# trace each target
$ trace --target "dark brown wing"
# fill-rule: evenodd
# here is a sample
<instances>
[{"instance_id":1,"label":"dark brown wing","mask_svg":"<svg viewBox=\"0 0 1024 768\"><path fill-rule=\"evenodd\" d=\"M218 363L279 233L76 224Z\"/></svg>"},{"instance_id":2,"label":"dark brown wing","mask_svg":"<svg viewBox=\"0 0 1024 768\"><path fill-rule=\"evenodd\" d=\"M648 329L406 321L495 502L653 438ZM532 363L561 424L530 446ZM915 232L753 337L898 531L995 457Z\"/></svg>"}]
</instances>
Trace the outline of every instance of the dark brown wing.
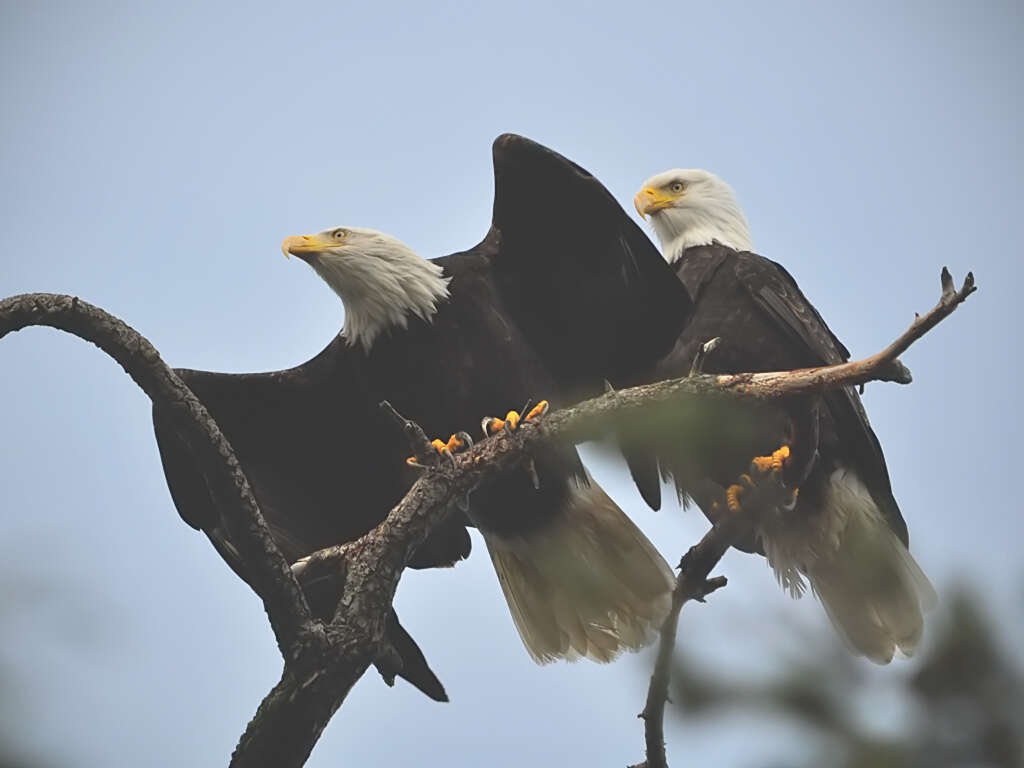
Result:
<instances>
[{"instance_id":1,"label":"dark brown wing","mask_svg":"<svg viewBox=\"0 0 1024 768\"><path fill-rule=\"evenodd\" d=\"M563 156L524 137L507 133L494 141L495 194L492 235L501 242L494 263L495 278L506 309L555 378L563 399L571 402L600 392L605 380L622 387L669 352L684 327L691 308L689 297L656 248L596 177ZM660 484L657 467L639 446L624 449L642 494L654 509L660 505Z\"/></svg>"},{"instance_id":2,"label":"dark brown wing","mask_svg":"<svg viewBox=\"0 0 1024 768\"><path fill-rule=\"evenodd\" d=\"M728 373L780 370L844 362L850 354L799 289L792 277L780 266L753 253L742 253L716 243L690 248L674 266L679 282L685 286L695 306L691 318L672 350L646 379L657 380L686 374L700 345L712 338L721 337L721 344L705 363L707 372ZM721 485L745 470L753 451L774 448L764 441L781 430L779 409L742 406L734 403L719 410L712 401L681 415L679 430L697 436L689 446L642 446L627 457L634 475L650 476L655 460L666 475L674 479L682 499L693 497L706 509L700 478L709 476ZM895 532L906 541L906 527L894 498L883 454L854 388L827 392L820 447L829 453L828 460L854 465Z\"/></svg>"},{"instance_id":3,"label":"dark brown wing","mask_svg":"<svg viewBox=\"0 0 1024 768\"><path fill-rule=\"evenodd\" d=\"M510 314L561 386L574 397L599 391L605 378L614 382L659 359L670 350L686 322L691 307L688 296L656 248L601 183L588 172L557 153L523 137L507 134L494 142L495 192L493 227L501 236L494 267L498 286Z\"/></svg>"},{"instance_id":4,"label":"dark brown wing","mask_svg":"<svg viewBox=\"0 0 1024 768\"><path fill-rule=\"evenodd\" d=\"M746 254L736 260L735 271L737 277L750 293L755 302L775 324L782 328L795 345L805 346L809 353L822 364L837 364L849 359L850 353L799 289L794 279L780 264L753 254Z\"/></svg>"},{"instance_id":5,"label":"dark brown wing","mask_svg":"<svg viewBox=\"0 0 1024 768\"><path fill-rule=\"evenodd\" d=\"M179 369L179 374L204 404L234 448L263 513L286 557L292 561L314 550L360 537L380 522L409 483L402 467L393 465L396 434L382 427L377 411L377 402L365 385L358 361L339 336L313 360L290 370L255 374L228 374ZM156 434L170 491L182 518L194 527L208 532L220 527L219 517L199 470L162 413L154 411ZM439 560L421 566L447 565L468 554L469 541L462 530L447 547L427 547L439 553ZM221 552L237 572L240 565Z\"/></svg>"},{"instance_id":6,"label":"dark brown wing","mask_svg":"<svg viewBox=\"0 0 1024 768\"><path fill-rule=\"evenodd\" d=\"M775 262L750 254L745 254L736 262L736 275L762 313L763 318L780 330L794 348L806 350L809 366L841 363L849 359L850 353L829 328L821 316L805 297L787 271ZM849 457L891 526L904 543L908 543L907 527L892 492L890 479L881 446L870 424L857 391L852 386L827 392L824 399L835 426L837 440L844 453Z\"/></svg>"},{"instance_id":7,"label":"dark brown wing","mask_svg":"<svg viewBox=\"0 0 1024 768\"><path fill-rule=\"evenodd\" d=\"M284 371L255 374L230 374L185 370L176 371L202 401L232 445L279 547L290 561L323 547L352 540L379 524L408 483L395 459L395 434L376 420L376 401L364 388L358 363L338 337L320 355L302 366ZM247 581L245 566L226 534L200 469L176 433L167 414L154 410L154 426L168 486L180 515L190 525L205 532L221 556L242 579ZM434 700L447 701L444 689L414 642L393 613L389 618L389 638L404 661L402 675ZM435 531L416 555L416 567L446 566L469 555L470 541L464 526L454 521ZM328 615L336 601L330 584L310 585L306 594L315 613Z\"/></svg>"}]
</instances>

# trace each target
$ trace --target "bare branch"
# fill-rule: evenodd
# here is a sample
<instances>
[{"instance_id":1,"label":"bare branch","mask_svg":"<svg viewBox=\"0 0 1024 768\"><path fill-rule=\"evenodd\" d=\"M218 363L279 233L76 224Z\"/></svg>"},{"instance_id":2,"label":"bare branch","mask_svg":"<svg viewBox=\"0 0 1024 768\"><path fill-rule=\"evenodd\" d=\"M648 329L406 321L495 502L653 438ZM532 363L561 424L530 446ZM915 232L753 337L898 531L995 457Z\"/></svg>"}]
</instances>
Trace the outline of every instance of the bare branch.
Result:
<instances>
[{"instance_id":1,"label":"bare branch","mask_svg":"<svg viewBox=\"0 0 1024 768\"><path fill-rule=\"evenodd\" d=\"M95 343L120 363L158 407L173 414L183 439L202 465L235 545L239 548L263 598L286 664L282 679L261 705L232 756L232 766L302 766L329 720L362 674L386 648L383 629L400 577L410 557L455 504L460 507L476 486L505 471L518 471L542 443L556 439L575 443L604 435L615 418L686 397L715 395L767 399L876 380L909 382L909 374L895 358L950 313L975 289L970 275L960 291L954 291L944 269L942 301L883 352L855 363L799 371L718 376L700 375L618 391L607 387L604 395L521 425L516 431L484 441L445 462L434 462L378 527L357 541L315 552L295 567L303 579L325 571L341 579L341 600L329 625L311 619L301 588L277 548L229 444L202 405L143 337L119 320L74 297L33 293L0 301L0 337L30 325L50 325ZM668 685L668 663L674 643L678 615L685 601L702 598L724 584L724 578L708 579L708 574L728 548L747 530L746 516L726 515L685 557L674 594L672 613L663 627L659 657L644 713L648 729L648 765L665 766L662 720ZM424 437L415 424L402 423L420 454L425 454Z\"/></svg>"},{"instance_id":2,"label":"bare branch","mask_svg":"<svg viewBox=\"0 0 1024 768\"><path fill-rule=\"evenodd\" d=\"M473 449L424 473L406 496L379 527L358 541L317 551L297 564L304 578L346 571L345 593L333 626L344 620L349 632L360 633L365 642L380 643L372 611L387 610L405 562L454 501L459 504L478 485L503 472L514 471L545 442L554 439L577 442L605 435L609 419L685 397L719 395L771 399L804 392L880 379L891 374L895 356L890 350L905 349L948 314L974 289L965 283L966 294L952 302L944 301L917 322L884 353L853 363L791 372L745 374L732 376L699 375L621 390L607 389L604 395L552 413L540 420L523 423L517 431L478 443ZM662 653L669 654L674 643L675 621L684 602L721 585L721 581L707 581L708 574L732 543L740 539L747 529L744 518L733 515L724 519L688 554L675 594L671 628L662 641ZM646 707L648 725L658 723L648 742L660 741L663 703ZM380 557L373 568L359 570L358 578L353 579L353 565L362 560L368 546ZM667 661L661 667L654 696L668 687ZM326 697L323 704L337 706Z\"/></svg>"},{"instance_id":3,"label":"bare branch","mask_svg":"<svg viewBox=\"0 0 1024 768\"><path fill-rule=\"evenodd\" d=\"M680 612L685 603L691 600L703 602L708 595L727 584L727 579L723 576L708 578L708 574L736 538L736 534L728 528L737 521L737 516L732 516L715 525L683 558L672 597L671 609L661 628L657 655L644 709L639 716L645 723L645 740L647 760L632 768L667 768L664 734L664 713L671 676L671 663L674 650Z\"/></svg>"},{"instance_id":4,"label":"bare branch","mask_svg":"<svg viewBox=\"0 0 1024 768\"><path fill-rule=\"evenodd\" d=\"M311 632L310 615L301 590L264 521L246 478L230 445L210 415L192 392L166 364L148 340L122 321L99 308L71 296L39 293L18 295L0 301L0 338L29 326L43 325L65 331L94 344L114 359L158 407L170 415L189 449L197 457L235 545L244 557L256 590L264 601L279 647L287 659L294 652L293 645L299 637L306 639Z\"/></svg>"}]
</instances>

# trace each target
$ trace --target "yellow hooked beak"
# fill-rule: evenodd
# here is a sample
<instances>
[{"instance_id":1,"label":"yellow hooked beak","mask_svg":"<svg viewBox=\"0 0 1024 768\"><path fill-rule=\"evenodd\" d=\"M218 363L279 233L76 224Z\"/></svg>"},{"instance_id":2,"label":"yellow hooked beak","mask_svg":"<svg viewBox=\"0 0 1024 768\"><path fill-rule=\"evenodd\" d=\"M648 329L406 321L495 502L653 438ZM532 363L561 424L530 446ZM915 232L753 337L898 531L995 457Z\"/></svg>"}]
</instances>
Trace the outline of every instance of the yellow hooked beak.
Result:
<instances>
[{"instance_id":1,"label":"yellow hooked beak","mask_svg":"<svg viewBox=\"0 0 1024 768\"><path fill-rule=\"evenodd\" d=\"M679 195L672 195L650 187L644 187L634 198L634 203L637 211L641 217L646 220L647 214L651 214L671 206L678 197L681 197L683 193Z\"/></svg>"},{"instance_id":2,"label":"yellow hooked beak","mask_svg":"<svg viewBox=\"0 0 1024 768\"><path fill-rule=\"evenodd\" d=\"M290 255L295 255L306 260L309 255L323 251L328 244L324 239L316 235L298 235L285 238L282 242L281 249L287 259Z\"/></svg>"}]
</instances>

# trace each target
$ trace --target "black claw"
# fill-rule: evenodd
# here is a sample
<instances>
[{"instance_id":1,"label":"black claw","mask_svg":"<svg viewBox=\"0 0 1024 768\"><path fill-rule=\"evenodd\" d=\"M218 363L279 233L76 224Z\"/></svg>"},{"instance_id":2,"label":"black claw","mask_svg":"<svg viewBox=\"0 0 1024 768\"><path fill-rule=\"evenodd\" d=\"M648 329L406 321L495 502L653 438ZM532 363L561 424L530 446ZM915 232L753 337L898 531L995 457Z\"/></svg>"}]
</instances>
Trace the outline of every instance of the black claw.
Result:
<instances>
[{"instance_id":1,"label":"black claw","mask_svg":"<svg viewBox=\"0 0 1024 768\"><path fill-rule=\"evenodd\" d=\"M454 454L447 448L445 448L440 451L440 455L448 460L451 467L453 470L456 466L456 460Z\"/></svg>"},{"instance_id":2,"label":"black claw","mask_svg":"<svg viewBox=\"0 0 1024 768\"><path fill-rule=\"evenodd\" d=\"M535 490L540 491L540 480L536 468L534 460L530 459L526 466L527 471L530 477Z\"/></svg>"},{"instance_id":3,"label":"black claw","mask_svg":"<svg viewBox=\"0 0 1024 768\"><path fill-rule=\"evenodd\" d=\"M604 379L603 383L604 389L605 394L612 394L616 391L615 389L608 379Z\"/></svg>"},{"instance_id":4,"label":"black claw","mask_svg":"<svg viewBox=\"0 0 1024 768\"><path fill-rule=\"evenodd\" d=\"M474 444L472 437L466 431L458 431L455 436L462 444L459 448L456 449L456 452L461 453L470 450Z\"/></svg>"}]
</instances>

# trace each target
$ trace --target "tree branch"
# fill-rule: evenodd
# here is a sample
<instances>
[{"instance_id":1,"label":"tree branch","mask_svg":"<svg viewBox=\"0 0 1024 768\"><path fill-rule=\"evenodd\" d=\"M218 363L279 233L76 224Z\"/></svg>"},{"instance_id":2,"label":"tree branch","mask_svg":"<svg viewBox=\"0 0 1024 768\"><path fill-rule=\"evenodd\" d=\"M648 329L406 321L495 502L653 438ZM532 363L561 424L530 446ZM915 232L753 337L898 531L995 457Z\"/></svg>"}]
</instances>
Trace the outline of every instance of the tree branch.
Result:
<instances>
[{"instance_id":1,"label":"tree branch","mask_svg":"<svg viewBox=\"0 0 1024 768\"><path fill-rule=\"evenodd\" d=\"M71 296L38 293L18 295L0 301L0 338L30 326L47 326L68 332L94 344L114 359L150 398L155 406L171 415L183 440L197 458L232 539L250 570L254 588L263 600L280 649L287 659L296 652L293 646L299 638L307 639L313 629L304 596L286 560L277 548L232 448L210 415L192 392L166 364L148 340L124 322L95 306Z\"/></svg>"},{"instance_id":2,"label":"tree branch","mask_svg":"<svg viewBox=\"0 0 1024 768\"><path fill-rule=\"evenodd\" d=\"M303 579L346 572L345 593L332 626L344 620L350 636L354 631L370 644L380 643L379 623L371 617L390 606L404 562L454 503L461 504L476 486L501 473L521 470L524 461L545 442L555 439L576 442L603 437L613 420L686 397L718 395L769 399L876 380L910 382L909 372L895 359L898 352L904 350L945 317L975 289L970 277L960 292L947 296L927 315L919 319L884 352L861 361L796 371L729 375L699 375L621 390L608 390L604 395L546 415L545 419L523 423L517 431L484 441L426 472L380 526L357 541L317 551L295 565ZM667 659L659 668L654 698L668 688L668 661L674 641L675 620L684 602L721 585L717 580L707 581L708 574L732 543L742 537L747 524L736 516L727 516L684 559L685 567L675 590L671 627L662 639L661 655ZM662 743L661 725L664 701L654 705L652 697L645 721L653 728L648 741ZM372 547L381 559L375 567L360 569L358 578L353 580L353 566L362 561L365 547ZM310 691L310 696L319 699L322 712L338 706L329 689ZM409 435L415 425L407 421L405 431ZM416 454L419 436L410 441Z\"/></svg>"},{"instance_id":3,"label":"tree branch","mask_svg":"<svg viewBox=\"0 0 1024 768\"><path fill-rule=\"evenodd\" d=\"M909 382L910 376L895 358L951 312L975 289L970 275L960 291L953 291L948 273L943 270L943 299L885 351L862 361L800 371L716 376L701 375L616 391L526 423L512 433L487 440L424 473L381 525L357 541L315 552L295 567L303 579L325 570L342 579L341 598L334 617L327 626L311 618L301 588L277 548L229 444L197 398L163 362L153 347L133 329L100 309L72 297L46 294L27 294L0 301L0 337L30 325L50 325L91 341L117 360L159 408L172 412L184 440L200 461L235 545L239 548L266 607L286 664L281 680L261 704L233 754L232 766L302 766L332 715L382 649L385 623L401 574L412 555L454 504L462 507L476 486L505 471L523 471L530 456L547 440L577 442L603 436L615 419L686 397L716 395L767 399L878 380ZM746 524L735 514L721 521L684 557L670 616L663 628L658 660L646 709L649 766L665 765L661 722L668 685L668 668L679 612L686 600L699 599L725 583L707 576ZM415 437L414 423L407 422L406 434ZM414 440L414 454L422 454L420 443ZM651 755L660 745L661 762Z\"/></svg>"},{"instance_id":4,"label":"tree branch","mask_svg":"<svg viewBox=\"0 0 1024 768\"><path fill-rule=\"evenodd\" d=\"M690 549L680 562L680 573L673 591L671 608L661 628L658 649L644 710L638 716L645 721L645 742L647 761L632 768L667 768L663 721L665 705L668 700L668 691L672 656L674 651L679 617L683 605L690 600L704 601L708 595L727 584L727 579L723 576L708 578L710 571L735 539L732 534L724 531L724 523L718 523L699 542ZM722 554L713 554L720 549Z\"/></svg>"}]
</instances>

